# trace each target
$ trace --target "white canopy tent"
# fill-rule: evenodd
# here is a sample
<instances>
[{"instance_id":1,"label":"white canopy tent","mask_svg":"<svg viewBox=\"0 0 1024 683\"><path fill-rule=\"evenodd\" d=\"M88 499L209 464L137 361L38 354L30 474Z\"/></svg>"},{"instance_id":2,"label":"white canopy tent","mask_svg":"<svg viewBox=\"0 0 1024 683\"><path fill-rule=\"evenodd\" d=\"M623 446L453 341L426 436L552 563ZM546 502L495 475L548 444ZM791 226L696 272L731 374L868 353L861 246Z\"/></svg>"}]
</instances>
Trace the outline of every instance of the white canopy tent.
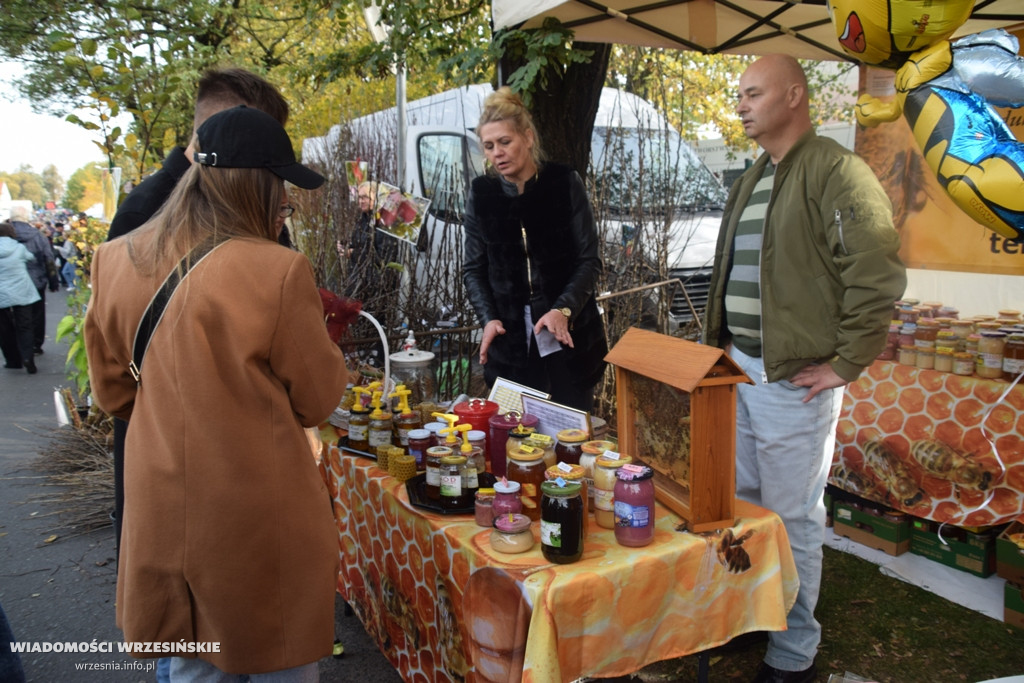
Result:
<instances>
[{"instance_id":1,"label":"white canopy tent","mask_svg":"<svg viewBox=\"0 0 1024 683\"><path fill-rule=\"evenodd\" d=\"M601 0L492 0L492 16L495 30L506 28L539 28L548 17L556 18L575 32L575 40L688 49L704 53L753 54L785 53L804 59L851 60L839 47L824 0ZM955 35L966 35L987 29L1005 27L1024 22L1024 0L978 0L970 18Z\"/></svg>"}]
</instances>

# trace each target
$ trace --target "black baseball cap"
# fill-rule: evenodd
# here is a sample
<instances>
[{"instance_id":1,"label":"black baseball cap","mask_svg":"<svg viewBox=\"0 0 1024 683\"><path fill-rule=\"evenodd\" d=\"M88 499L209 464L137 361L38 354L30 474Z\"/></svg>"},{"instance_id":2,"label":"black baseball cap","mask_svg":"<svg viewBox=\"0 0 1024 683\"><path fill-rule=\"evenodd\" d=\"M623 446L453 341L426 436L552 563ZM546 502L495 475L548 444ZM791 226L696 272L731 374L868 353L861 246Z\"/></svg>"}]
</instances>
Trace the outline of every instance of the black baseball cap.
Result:
<instances>
[{"instance_id":1,"label":"black baseball cap","mask_svg":"<svg viewBox=\"0 0 1024 683\"><path fill-rule=\"evenodd\" d=\"M199 146L202 151L193 153L194 162L204 165L223 168L266 168L283 179L303 189L315 189L324 183L324 177L296 161L291 142L285 130L276 119L260 110L240 105L211 115L197 130Z\"/></svg>"}]
</instances>

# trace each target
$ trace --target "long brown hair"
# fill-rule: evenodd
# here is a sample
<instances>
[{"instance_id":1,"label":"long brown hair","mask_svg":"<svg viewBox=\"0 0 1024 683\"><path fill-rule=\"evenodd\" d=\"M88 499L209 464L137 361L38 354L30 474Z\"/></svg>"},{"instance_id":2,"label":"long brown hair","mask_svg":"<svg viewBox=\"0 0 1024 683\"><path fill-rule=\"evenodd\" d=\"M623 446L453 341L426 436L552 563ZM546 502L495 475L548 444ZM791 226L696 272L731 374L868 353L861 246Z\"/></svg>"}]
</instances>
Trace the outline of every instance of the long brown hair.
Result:
<instances>
[{"instance_id":1,"label":"long brown hair","mask_svg":"<svg viewBox=\"0 0 1024 683\"><path fill-rule=\"evenodd\" d=\"M194 164L180 180L160 211L143 226L129 235L128 249L134 263L143 273L152 274L170 258L177 260L203 242L218 243L231 238L262 238L276 242L278 235L277 221L284 189L283 180L265 168L223 168ZM149 231L155 232L155 237L146 248L140 247L134 237L144 235ZM194 137L193 142L198 150L198 142Z\"/></svg>"}]
</instances>

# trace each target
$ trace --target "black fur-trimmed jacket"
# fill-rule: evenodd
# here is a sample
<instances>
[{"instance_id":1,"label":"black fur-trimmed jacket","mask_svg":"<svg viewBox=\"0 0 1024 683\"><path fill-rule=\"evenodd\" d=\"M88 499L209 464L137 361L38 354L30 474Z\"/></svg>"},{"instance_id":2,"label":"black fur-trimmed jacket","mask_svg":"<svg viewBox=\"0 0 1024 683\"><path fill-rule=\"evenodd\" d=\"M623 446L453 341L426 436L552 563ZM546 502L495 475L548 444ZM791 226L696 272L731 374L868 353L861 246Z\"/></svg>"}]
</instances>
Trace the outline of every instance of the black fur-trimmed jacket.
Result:
<instances>
[{"instance_id":1,"label":"black fur-trimmed jacket","mask_svg":"<svg viewBox=\"0 0 1024 683\"><path fill-rule=\"evenodd\" d=\"M524 368L528 361L524 308L529 303L534 324L551 309L567 307L571 310L570 325L575 348L562 347L570 369L580 384L596 382L603 371L607 345L594 292L602 265L593 214L581 178L572 168L549 162L525 186L523 194L518 196L515 185L495 176L479 176L472 183L464 219L465 239L464 281L470 301L482 326L495 319L501 321L507 333L495 338L488 352L488 363Z\"/></svg>"}]
</instances>

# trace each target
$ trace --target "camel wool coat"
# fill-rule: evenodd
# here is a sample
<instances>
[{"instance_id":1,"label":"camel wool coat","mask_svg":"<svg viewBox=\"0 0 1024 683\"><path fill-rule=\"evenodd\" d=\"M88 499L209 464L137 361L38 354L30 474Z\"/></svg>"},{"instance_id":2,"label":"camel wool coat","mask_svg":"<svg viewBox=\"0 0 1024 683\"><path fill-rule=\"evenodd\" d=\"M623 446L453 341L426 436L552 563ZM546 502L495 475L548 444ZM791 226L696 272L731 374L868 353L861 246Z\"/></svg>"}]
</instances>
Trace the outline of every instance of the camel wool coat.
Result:
<instances>
[{"instance_id":1,"label":"camel wool coat","mask_svg":"<svg viewBox=\"0 0 1024 683\"><path fill-rule=\"evenodd\" d=\"M126 641L162 644L219 643L219 651L197 655L229 674L257 674L308 664L332 653L338 542L329 496L302 428L317 426L337 407L348 381L343 355L328 336L311 266L304 255L259 238L233 238L215 249L181 281L152 337L137 386L128 369L136 327L151 299L180 254L151 277L141 274L128 255L129 239L141 244L154 236L146 230L100 245L92 263L92 296L84 326L94 400L107 412L129 421L125 450L125 504L118 576L116 615ZM139 657L196 655L158 650Z\"/></svg>"}]
</instances>

